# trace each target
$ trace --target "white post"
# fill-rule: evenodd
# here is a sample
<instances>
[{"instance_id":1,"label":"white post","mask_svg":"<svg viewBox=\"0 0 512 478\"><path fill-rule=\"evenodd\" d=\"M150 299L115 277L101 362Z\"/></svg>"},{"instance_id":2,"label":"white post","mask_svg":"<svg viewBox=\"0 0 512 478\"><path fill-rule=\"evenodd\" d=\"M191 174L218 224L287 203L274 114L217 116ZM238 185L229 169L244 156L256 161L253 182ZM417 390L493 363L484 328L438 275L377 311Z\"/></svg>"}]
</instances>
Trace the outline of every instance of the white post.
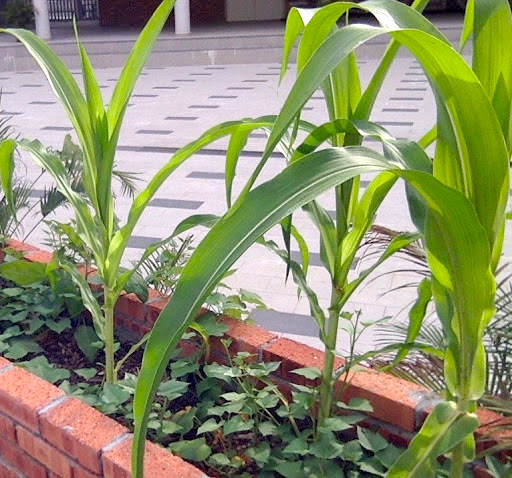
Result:
<instances>
[{"instance_id":1,"label":"white post","mask_svg":"<svg viewBox=\"0 0 512 478\"><path fill-rule=\"evenodd\" d=\"M190 0L177 0L175 4L174 10L175 18L175 34L190 34Z\"/></svg>"},{"instance_id":2,"label":"white post","mask_svg":"<svg viewBox=\"0 0 512 478\"><path fill-rule=\"evenodd\" d=\"M36 33L39 37L45 40L51 39L51 35L49 17L48 0L33 0L34 11L35 15Z\"/></svg>"}]
</instances>

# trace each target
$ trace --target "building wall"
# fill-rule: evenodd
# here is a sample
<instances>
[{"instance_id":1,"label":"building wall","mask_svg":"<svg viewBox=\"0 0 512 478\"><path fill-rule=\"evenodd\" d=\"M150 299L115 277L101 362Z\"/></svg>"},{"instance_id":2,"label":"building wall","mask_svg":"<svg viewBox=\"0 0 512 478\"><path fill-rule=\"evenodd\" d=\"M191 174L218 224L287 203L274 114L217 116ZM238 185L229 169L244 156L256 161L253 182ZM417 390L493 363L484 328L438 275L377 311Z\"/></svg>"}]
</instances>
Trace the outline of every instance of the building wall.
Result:
<instances>
[{"instance_id":1,"label":"building wall","mask_svg":"<svg viewBox=\"0 0 512 478\"><path fill-rule=\"evenodd\" d=\"M98 0L100 16L100 24L103 26L140 26L146 23L154 11L161 2L161 0ZM225 0L190 0L191 16L191 20L193 24L224 21L225 17Z\"/></svg>"}]
</instances>

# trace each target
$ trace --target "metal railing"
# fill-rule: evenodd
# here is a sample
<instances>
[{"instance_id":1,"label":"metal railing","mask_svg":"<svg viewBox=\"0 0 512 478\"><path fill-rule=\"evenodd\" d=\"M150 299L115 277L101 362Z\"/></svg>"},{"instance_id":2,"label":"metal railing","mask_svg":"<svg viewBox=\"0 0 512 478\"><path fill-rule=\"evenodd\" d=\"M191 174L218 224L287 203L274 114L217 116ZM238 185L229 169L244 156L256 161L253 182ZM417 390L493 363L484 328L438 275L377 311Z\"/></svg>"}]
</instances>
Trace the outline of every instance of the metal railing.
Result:
<instances>
[{"instance_id":1,"label":"metal railing","mask_svg":"<svg viewBox=\"0 0 512 478\"><path fill-rule=\"evenodd\" d=\"M49 0L49 16L51 21L71 21L75 15L78 20L98 20L98 7L97 0Z\"/></svg>"}]
</instances>

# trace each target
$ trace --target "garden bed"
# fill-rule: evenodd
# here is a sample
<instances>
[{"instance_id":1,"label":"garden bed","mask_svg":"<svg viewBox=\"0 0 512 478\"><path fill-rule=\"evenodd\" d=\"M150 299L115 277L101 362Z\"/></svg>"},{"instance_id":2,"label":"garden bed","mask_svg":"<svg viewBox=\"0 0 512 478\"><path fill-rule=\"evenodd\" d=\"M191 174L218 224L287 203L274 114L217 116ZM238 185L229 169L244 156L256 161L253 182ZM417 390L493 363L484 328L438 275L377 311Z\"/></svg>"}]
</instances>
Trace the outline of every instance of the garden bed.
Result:
<instances>
[{"instance_id":1,"label":"garden bed","mask_svg":"<svg viewBox=\"0 0 512 478\"><path fill-rule=\"evenodd\" d=\"M77 398L67 396L61 388L77 396L77 387L92 387L101 385L101 366L93 366L78 352L72 332L53 335L47 334L41 344L45 355L58 369L79 370L98 369L89 377L78 377L75 372L69 375L69 391L65 387L58 388L3 358L0 362L0 425L4 432L0 442L0 470L5 477L32 476L88 477L98 476L117 477L130 476L130 420L113 409L125 403L115 396L105 403L100 404L117 422L107 417ZM290 399L292 390L302 386L314 387L318 381L307 374L293 373L298 369L321 369L323 365L323 352L277 335L234 318L224 316L220 320L225 335L221 338L211 337L209 362L218 364L219 370L200 368L204 378L219 381L216 375L231 371L237 364L253 373L256 369L264 380L276 385L285 398ZM372 408L360 407L350 411L348 417L358 416L353 422L379 434L394 446L406 446L437 399L426 389L384 373L366 368L358 368L357 372L352 372L348 380L340 380L338 399L346 403L355 398L367 400ZM186 477L215 476L253 476L258 469L258 457L244 455L244 450L253 439L246 429L229 439L231 448L244 460L237 475L221 474L222 465L216 468L200 463L197 468L155 444L147 443L146 476ZM152 290L149 301L144 304L133 294L122 295L116 307L117 331L137 339L149 330L169 300ZM180 343L182 359L177 359L178 366L197 363L202 344L193 337ZM194 389L172 395L171 414L197 406L197 382ZM27 261L49 262L51 254L26 244L11 240L7 248L23 253ZM482 426L478 434L487 434L490 426L503 421L501 416L487 410L478 410ZM121 376L136 372L142 353L137 352L124 364ZM222 455L222 444L211 437L204 442L214 455ZM152 429L149 436L168 446L170 440L158 438L159 432ZM353 430L336 435L350 442ZM378 453L365 448L365 457L371 458ZM273 446L272 436L261 441ZM343 367L343 361L339 358L336 367ZM156 405L163 407L161 396ZM198 449L199 443L192 443L194 450ZM264 383L259 381L259 389L264 388Z\"/></svg>"}]
</instances>

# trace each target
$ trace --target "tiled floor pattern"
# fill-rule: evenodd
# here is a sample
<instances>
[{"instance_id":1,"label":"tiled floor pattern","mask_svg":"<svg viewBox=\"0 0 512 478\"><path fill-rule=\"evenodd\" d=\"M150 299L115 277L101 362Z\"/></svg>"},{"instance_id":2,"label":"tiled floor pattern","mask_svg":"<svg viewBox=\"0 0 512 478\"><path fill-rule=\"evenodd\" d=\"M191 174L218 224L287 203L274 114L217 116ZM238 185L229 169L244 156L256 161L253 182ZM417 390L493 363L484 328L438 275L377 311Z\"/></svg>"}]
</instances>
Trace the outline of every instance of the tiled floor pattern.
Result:
<instances>
[{"instance_id":1,"label":"tiled floor pattern","mask_svg":"<svg viewBox=\"0 0 512 478\"><path fill-rule=\"evenodd\" d=\"M133 95L119 143L117 165L118 169L139 173L139 188L161 168L180 147L195 139L208 128L222 121L277 113L291 87L293 76L292 70L278 88L278 65L259 64L197 67L147 68ZM221 214L225 211L224 164L228 140L224 139L207 147L182 165L160 190L143 216L130 242L125 261L134 260L153 242L169 235L176 225L191 214ZM291 280L285 283L285 267L278 258L259 246L253 246L235 265L236 273L226 281L232 286L258 292L272 310L255 312L254 319L269 328L312 344L318 344L316 324L307 316L309 308L305 297L298 298L296 288ZM72 128L61 106L56 101L42 74L38 72L4 73L0 81L0 88L9 94L1 98L2 117L10 116L19 133L28 138L38 138L47 146L58 149ZM434 124L435 103L422 70L412 58L399 58L393 66L377 101L372 119L384 126L395 136L418 139ZM356 293L346 309L350 311L362 310L364 320L369 321L403 313L415 297L414 288L395 289L418 279L410 263L403 259L394 259L381 266L381 274ZM295 223L311 246L309 281L323 305L327 305L330 294L330 283L321 263L318 234L305 214L300 211L295 214ZM412 229L404 203L403 185L398 183L386 199L376 218L378 224L398 230ZM250 134L246 148L240 159L234 189L236 195L257 163L265 144L266 135L262 130ZM320 90L309 102L303 114L304 119L319 124L328 119ZM120 69L98 70L103 95L108 103ZM259 182L269 179L283 168L284 160L277 152L269 160ZM127 217L131 200L121 196L116 185L117 201L116 211L122 222ZM376 258L365 256L363 249L351 273L354 277ZM377 62L369 60L359 64L363 82L367 82ZM24 157L25 167L23 174L32 178L38 176L39 169ZM371 331L362 335L361 348L372 347L376 335ZM36 201L50 181L44 177L35 187L32 196ZM324 194L319 201L333 214L334 200L331 194ZM40 227L29 240L37 242L45 238L44 230ZM268 233L269 238L281 241L280 229L275 228ZM65 221L71 217L70 210L60 209L58 218ZM346 337L341 336L339 348L346 348ZM198 231L194 233L197 242L206 231ZM361 182L363 190L368 184L369 176ZM369 147L378 147L375 142L367 142ZM406 273L397 273L396 269L408 269ZM294 246L293 258L299 253ZM80 81L80 75L76 71L75 78Z\"/></svg>"}]
</instances>

